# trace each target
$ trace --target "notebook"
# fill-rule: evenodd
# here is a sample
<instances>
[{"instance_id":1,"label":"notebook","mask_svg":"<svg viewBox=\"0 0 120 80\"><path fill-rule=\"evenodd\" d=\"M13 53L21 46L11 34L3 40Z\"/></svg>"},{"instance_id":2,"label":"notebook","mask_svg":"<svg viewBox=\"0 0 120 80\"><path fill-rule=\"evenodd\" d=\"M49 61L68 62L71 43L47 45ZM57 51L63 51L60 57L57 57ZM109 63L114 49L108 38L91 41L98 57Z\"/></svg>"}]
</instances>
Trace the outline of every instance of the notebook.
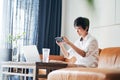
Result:
<instances>
[{"instance_id":1,"label":"notebook","mask_svg":"<svg viewBox=\"0 0 120 80\"><path fill-rule=\"evenodd\" d=\"M41 61L39 53L37 48L36 45L29 45L27 46L23 46L22 48L22 52L26 60L26 62L40 62Z\"/></svg>"}]
</instances>

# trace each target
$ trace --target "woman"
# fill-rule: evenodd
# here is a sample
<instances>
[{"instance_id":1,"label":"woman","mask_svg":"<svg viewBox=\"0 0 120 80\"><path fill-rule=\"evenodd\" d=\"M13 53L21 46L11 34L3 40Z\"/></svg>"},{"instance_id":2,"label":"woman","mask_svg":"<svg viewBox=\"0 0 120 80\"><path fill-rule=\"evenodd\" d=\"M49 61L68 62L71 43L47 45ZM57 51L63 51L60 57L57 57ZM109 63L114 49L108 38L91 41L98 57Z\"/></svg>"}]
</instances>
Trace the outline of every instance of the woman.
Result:
<instances>
[{"instance_id":1,"label":"woman","mask_svg":"<svg viewBox=\"0 0 120 80\"><path fill-rule=\"evenodd\" d=\"M89 32L88 34L89 28L89 19L84 17L77 17L79 18L75 19L74 23L74 27L76 30L79 36L80 36L78 40L75 41L75 43L72 43L68 38L64 36L63 37L62 36L63 40L62 42L57 42L56 40L56 42L59 46L60 47L63 54L66 58L70 58L75 57L76 60L75 63L76 64L88 67L95 67L97 66L98 58L98 52L99 52L97 40L92 36L91 36ZM71 48L67 51L64 46L64 44L66 44L70 46Z\"/></svg>"}]
</instances>

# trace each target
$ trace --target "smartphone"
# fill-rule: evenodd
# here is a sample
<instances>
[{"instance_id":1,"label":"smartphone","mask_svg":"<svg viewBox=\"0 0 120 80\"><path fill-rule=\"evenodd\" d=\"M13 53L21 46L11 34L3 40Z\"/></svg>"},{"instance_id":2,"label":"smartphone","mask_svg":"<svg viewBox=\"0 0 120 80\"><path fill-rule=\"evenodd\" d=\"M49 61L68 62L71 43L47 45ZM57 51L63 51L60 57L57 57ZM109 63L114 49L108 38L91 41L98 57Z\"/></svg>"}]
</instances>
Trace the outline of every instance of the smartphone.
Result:
<instances>
[{"instance_id":1,"label":"smartphone","mask_svg":"<svg viewBox=\"0 0 120 80\"><path fill-rule=\"evenodd\" d=\"M63 42L63 38L61 37L57 37L54 39L58 42Z\"/></svg>"}]
</instances>

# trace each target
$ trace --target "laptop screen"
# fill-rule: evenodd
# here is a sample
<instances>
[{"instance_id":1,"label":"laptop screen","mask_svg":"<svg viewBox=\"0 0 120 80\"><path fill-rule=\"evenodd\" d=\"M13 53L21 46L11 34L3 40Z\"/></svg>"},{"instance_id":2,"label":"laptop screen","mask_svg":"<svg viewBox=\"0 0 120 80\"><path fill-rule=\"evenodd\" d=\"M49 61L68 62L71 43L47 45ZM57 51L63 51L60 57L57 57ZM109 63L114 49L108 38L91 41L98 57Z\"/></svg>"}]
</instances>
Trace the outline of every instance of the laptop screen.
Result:
<instances>
[{"instance_id":1,"label":"laptop screen","mask_svg":"<svg viewBox=\"0 0 120 80\"><path fill-rule=\"evenodd\" d=\"M26 62L40 62L41 61L39 53L37 48L36 45L29 45L27 46L23 46L22 48L22 52L25 58Z\"/></svg>"}]
</instances>

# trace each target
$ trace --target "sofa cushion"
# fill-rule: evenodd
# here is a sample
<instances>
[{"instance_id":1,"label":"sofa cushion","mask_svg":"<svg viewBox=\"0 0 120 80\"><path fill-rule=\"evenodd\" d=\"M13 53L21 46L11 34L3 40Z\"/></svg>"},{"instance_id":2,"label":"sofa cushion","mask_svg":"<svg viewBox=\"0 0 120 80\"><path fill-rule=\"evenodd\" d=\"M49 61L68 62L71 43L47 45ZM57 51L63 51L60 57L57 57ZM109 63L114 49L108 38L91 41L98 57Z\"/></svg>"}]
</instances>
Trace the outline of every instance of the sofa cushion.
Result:
<instances>
[{"instance_id":1,"label":"sofa cushion","mask_svg":"<svg viewBox=\"0 0 120 80\"><path fill-rule=\"evenodd\" d=\"M98 65L98 68L120 68L120 47L112 47L110 48L106 48L102 49L101 53L100 54Z\"/></svg>"},{"instance_id":2,"label":"sofa cushion","mask_svg":"<svg viewBox=\"0 0 120 80\"><path fill-rule=\"evenodd\" d=\"M49 73L48 78L48 80L120 80L120 75L119 77L120 73L120 70L114 69L104 69L100 68L102 69L92 68L84 68L76 67L78 68L74 67L76 68L66 68L58 70L52 71L54 72Z\"/></svg>"}]
</instances>

